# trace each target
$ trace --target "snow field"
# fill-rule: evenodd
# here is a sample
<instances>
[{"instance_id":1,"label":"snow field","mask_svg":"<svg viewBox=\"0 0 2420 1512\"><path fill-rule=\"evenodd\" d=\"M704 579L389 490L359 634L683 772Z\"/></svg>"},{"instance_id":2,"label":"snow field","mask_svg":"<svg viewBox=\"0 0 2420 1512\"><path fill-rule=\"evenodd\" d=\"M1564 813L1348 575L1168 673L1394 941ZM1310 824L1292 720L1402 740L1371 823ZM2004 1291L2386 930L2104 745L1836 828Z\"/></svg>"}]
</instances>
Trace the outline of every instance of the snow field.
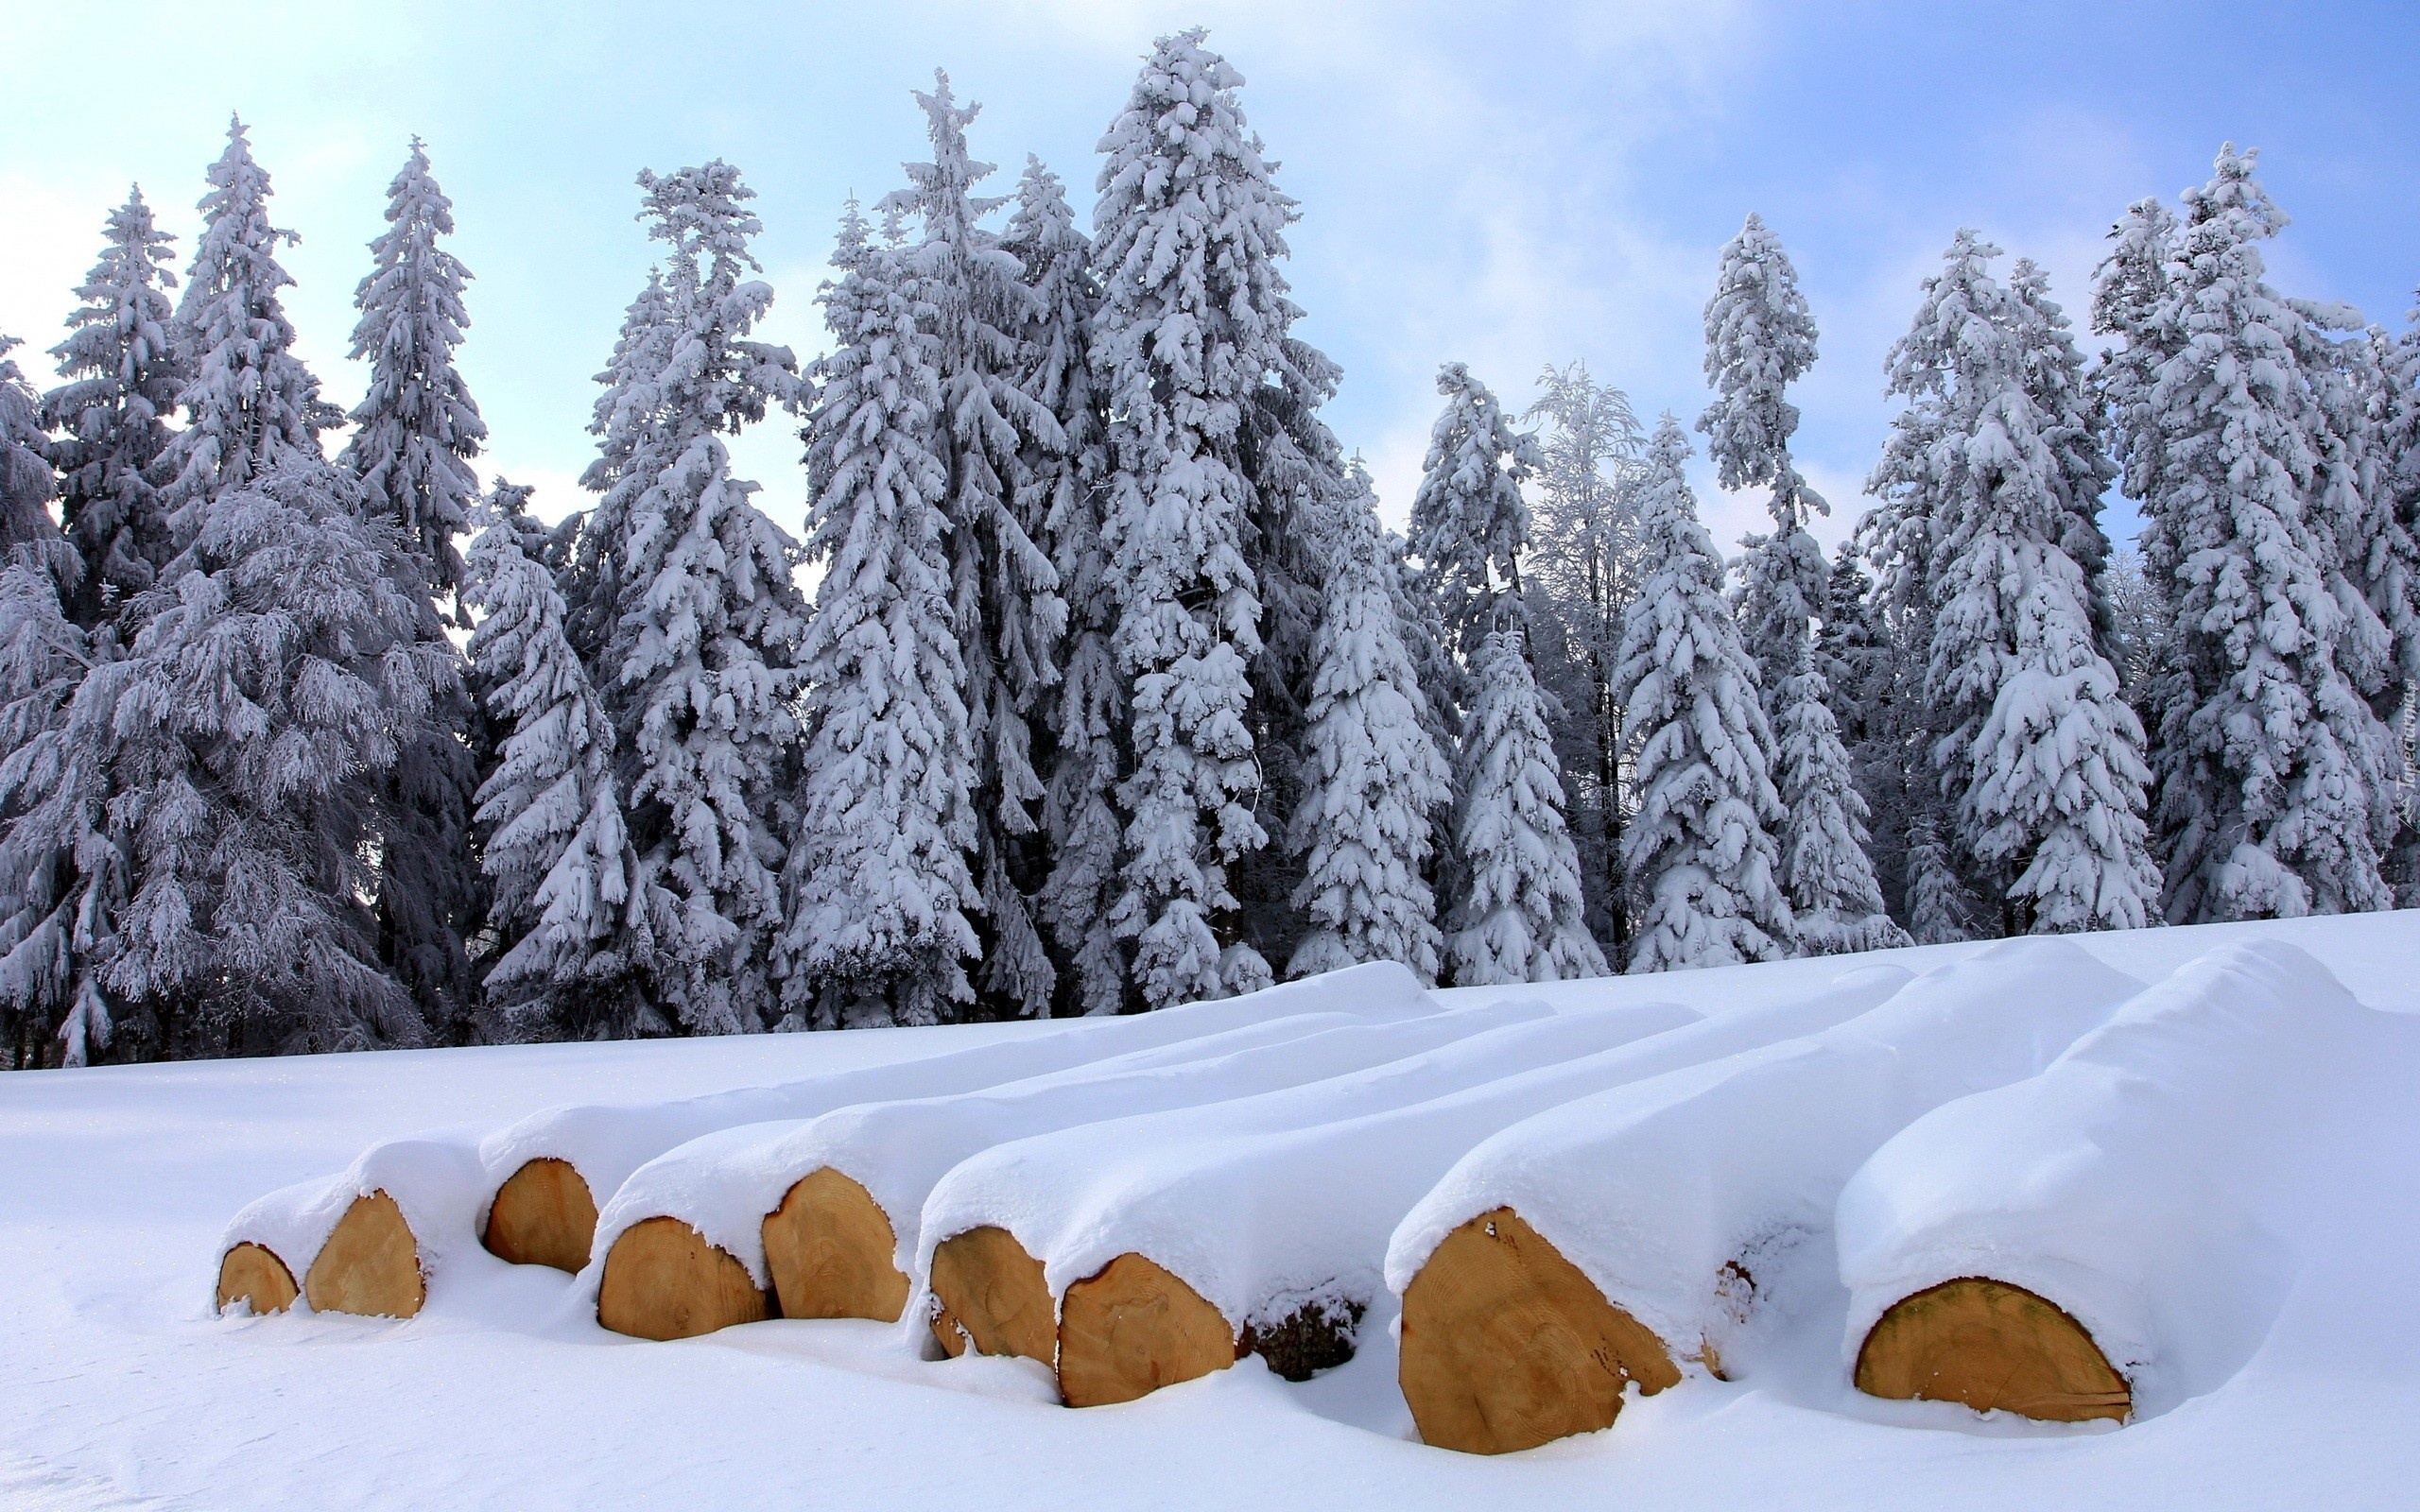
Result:
<instances>
[{"instance_id":1,"label":"snow field","mask_svg":"<svg viewBox=\"0 0 2420 1512\"><path fill-rule=\"evenodd\" d=\"M2159 1413L2219 1385L2258 1348L2308 1253L2374 1217L2379 1200L2370 1113L2420 1085L2420 1022L2363 1006L2307 951L2268 940L2221 947L2135 998L2035 1077L1952 1101L1919 1118L1881 1146L1841 1192L1836 1219L1841 1280L1850 1294L1842 1348L1852 1363L1870 1328L1898 1299L1956 1278L1978 1276L2023 1287L2051 1301L2079 1321L2133 1389L2136 1413Z\"/></svg>"},{"instance_id":2,"label":"snow field","mask_svg":"<svg viewBox=\"0 0 2420 1512\"><path fill-rule=\"evenodd\" d=\"M1512 1208L1610 1300L1661 1340L1673 1358L1720 1374L1756 1311L1758 1278L1785 1269L1796 1250L1825 1240L1840 1190L1874 1150L1921 1114L1953 1098L2032 1075L2142 986L2064 939L2010 940L1915 979L1879 1006L1826 1031L1610 1090L1516 1123L1470 1150L1402 1222L1386 1251L1386 1282L1400 1295L1448 1234L1487 1211Z\"/></svg>"}]
</instances>

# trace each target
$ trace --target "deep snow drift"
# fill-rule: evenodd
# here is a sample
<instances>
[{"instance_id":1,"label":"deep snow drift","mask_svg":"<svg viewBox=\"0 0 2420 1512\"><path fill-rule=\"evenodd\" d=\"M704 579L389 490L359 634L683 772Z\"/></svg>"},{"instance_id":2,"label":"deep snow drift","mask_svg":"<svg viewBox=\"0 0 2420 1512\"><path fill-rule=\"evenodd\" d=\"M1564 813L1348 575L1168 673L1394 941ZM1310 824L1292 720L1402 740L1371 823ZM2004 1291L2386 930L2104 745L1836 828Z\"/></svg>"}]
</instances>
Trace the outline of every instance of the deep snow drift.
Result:
<instances>
[{"instance_id":1,"label":"deep snow drift","mask_svg":"<svg viewBox=\"0 0 2420 1512\"><path fill-rule=\"evenodd\" d=\"M2005 972L2041 1016L2081 1025L1979 1085L1930 1081L1848 1172L1839 1152L1734 1140L1720 1159L1769 1170L1782 1152L1844 1187L1837 1212L1795 1217L1811 1231L1740 1345L1729 1383L1700 1376L1626 1409L1613 1431L1495 1459L1410 1443L1382 1292L1351 1364L1291 1386L1253 1360L1121 1407L1058 1408L1046 1370L1021 1360L926 1361L920 1324L770 1321L670 1345L625 1341L587 1321L571 1278L453 1242L419 1318L214 1317L210 1287L229 1218L273 1188L346 1170L372 1145L439 1132L370 1157L383 1179L458 1185L483 1137L550 1105L662 1102L1069 1033L1058 1024L422 1053L19 1074L0 1084L0 1286L12 1303L0 1340L0 1504L70 1508L851 1505L1468 1507L1471 1503L1895 1508L2407 1506L2420 1471L2420 1300L2408 1284L2420 1246L2420 983L2411 979L2420 916L2378 916L2079 937L2070 965ZM2125 1354L2152 1363L2130 1424L2066 1427L1858 1395L1841 1347L1902 1286L2021 1250L2040 1268L2011 1278L2062 1293ZM1436 994L1449 1007L1532 1000L1559 1010L1674 1003L1703 1016L1635 1045L1809 1001L1875 964L1928 973L1986 948L1949 946L1662 976ZM2212 953L2249 940L2307 950L2345 989L2282 949ZM2110 971L2151 986L2106 1002ZM1318 1204L1279 1202L1294 1224ZM1284 1165L1256 1158L1258 1186Z\"/></svg>"}]
</instances>

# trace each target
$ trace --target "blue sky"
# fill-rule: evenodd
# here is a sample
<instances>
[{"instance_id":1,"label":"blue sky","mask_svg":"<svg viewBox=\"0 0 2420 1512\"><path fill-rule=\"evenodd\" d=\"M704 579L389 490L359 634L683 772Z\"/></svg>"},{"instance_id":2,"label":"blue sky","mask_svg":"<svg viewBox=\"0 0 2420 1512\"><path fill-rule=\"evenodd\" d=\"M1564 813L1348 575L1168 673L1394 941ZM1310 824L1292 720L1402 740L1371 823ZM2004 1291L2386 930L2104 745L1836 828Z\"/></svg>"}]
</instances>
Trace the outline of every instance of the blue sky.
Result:
<instances>
[{"instance_id":1,"label":"blue sky","mask_svg":"<svg viewBox=\"0 0 2420 1512\"><path fill-rule=\"evenodd\" d=\"M1825 539L1844 528L1889 421L1879 366L1952 232L1966 224L2049 267L2057 295L2078 313L2103 232L2129 200L2199 182L2221 140L2259 146L2265 180L2296 222L2272 253L2278 283L2401 325L2420 267L2420 7L2316 3L1768 4L1724 0L1560 6L1343 0L895 0L890 4L320 4L118 7L99 37L85 7L18 8L0 166L0 331L26 336L38 382L105 213L138 180L188 254L202 175L233 109L276 182L279 223L301 232L290 307L332 398L351 403L362 379L343 359L353 289L407 136L424 134L462 228L455 248L477 275L463 364L494 432L489 466L539 487L542 513L575 507L595 373L650 254L631 216L634 171L727 157L759 191L767 271L780 297L769 334L807 355L822 347L815 293L843 197L885 193L922 146L909 92L947 66L961 95L984 102L975 146L1011 180L1029 150L1058 168L1088 207L1097 142L1153 35L1199 22L1246 76L1245 107L1305 213L1291 240L1303 332L1346 368L1330 421L1374 467L1389 517L1401 520L1419 469L1441 360L1465 359L1517 407L1543 365L1580 359L1630 392L1642 417L1703 406L1700 319L1719 248L1755 209L1791 249L1824 333L1824 358L1800 391L1802 461L1840 507ZM804 495L794 437L769 424L739 447L771 513L795 527ZM1755 500L1719 498L1700 476L1704 508L1725 546L1762 514Z\"/></svg>"}]
</instances>

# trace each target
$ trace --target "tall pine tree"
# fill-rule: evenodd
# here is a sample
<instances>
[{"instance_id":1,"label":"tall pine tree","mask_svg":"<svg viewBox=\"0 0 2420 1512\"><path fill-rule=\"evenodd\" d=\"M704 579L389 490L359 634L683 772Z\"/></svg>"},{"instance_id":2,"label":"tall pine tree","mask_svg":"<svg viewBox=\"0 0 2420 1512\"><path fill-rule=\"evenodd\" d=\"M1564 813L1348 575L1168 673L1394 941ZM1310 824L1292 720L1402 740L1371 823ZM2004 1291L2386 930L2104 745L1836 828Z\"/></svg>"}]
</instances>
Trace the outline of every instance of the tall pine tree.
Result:
<instances>
[{"instance_id":1,"label":"tall pine tree","mask_svg":"<svg viewBox=\"0 0 2420 1512\"><path fill-rule=\"evenodd\" d=\"M51 351L66 382L44 396L41 417L45 427L60 434L53 458L62 478L59 507L69 541L76 547L85 571L67 606L71 617L89 629L113 620L123 600L151 586L170 552L167 527L149 472L171 438L166 421L183 384L171 339L174 317L165 291L177 282L166 268L172 238L159 231L138 189L106 220L104 251L76 293L82 303L69 318L70 336Z\"/></svg>"},{"instance_id":2,"label":"tall pine tree","mask_svg":"<svg viewBox=\"0 0 2420 1512\"><path fill-rule=\"evenodd\" d=\"M1507 622L1506 609L1523 621L1520 562L1530 544L1530 514L1521 487L1545 466L1536 438L1513 428L1491 390L1458 361L1440 368L1436 387L1447 403L1434 424L1422 477L1411 507L1409 550L1420 561L1419 583L1450 654L1460 664L1475 655L1489 630ZM1446 691L1454 702L1443 712L1452 720L1468 691L1459 686Z\"/></svg>"}]
</instances>

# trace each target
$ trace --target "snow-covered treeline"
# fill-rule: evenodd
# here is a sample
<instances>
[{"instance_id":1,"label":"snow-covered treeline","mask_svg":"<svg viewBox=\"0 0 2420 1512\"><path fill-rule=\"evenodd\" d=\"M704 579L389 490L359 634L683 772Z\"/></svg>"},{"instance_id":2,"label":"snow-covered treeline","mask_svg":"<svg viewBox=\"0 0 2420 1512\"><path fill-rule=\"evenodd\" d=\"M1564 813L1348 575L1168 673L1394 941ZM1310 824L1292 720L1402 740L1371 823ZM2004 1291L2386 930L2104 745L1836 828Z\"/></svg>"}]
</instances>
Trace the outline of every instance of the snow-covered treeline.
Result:
<instances>
[{"instance_id":1,"label":"snow-covered treeline","mask_svg":"<svg viewBox=\"0 0 2420 1512\"><path fill-rule=\"evenodd\" d=\"M808 363L752 335L775 298L753 254L753 193L729 163L639 174L639 216L660 247L599 377L586 507L541 524L527 490L475 472L487 430L454 358L470 324L450 205L415 141L355 298L368 393L343 412L295 353L268 176L232 126L184 273L139 192L111 215L46 392L0 357L0 1065L1136 1011L1380 958L1445 983L1498 984L1989 936L2385 907L2418 882L2410 745L2420 661L2420 342L2271 288L2259 248L2285 221L2232 147L2204 189L2128 211L2092 296L2090 357L2035 266L1960 232L1888 367L1902 410L1869 487L1879 502L1828 563L1807 523L1827 510L1789 455L1819 329L1778 236L1754 215L1713 270L1701 434L1721 485L1768 501L1773 524L1726 564L1697 517L1682 421L1642 425L1625 394L1577 365L1548 369L1520 413L1453 362L1406 540L1383 529L1368 476L1320 417L1340 370L1296 334L1285 235L1298 214L1244 115L1240 76L1194 31L1160 41L1103 135L1090 232L1040 162L997 196L945 77L920 95L931 148L894 194L846 210L822 306L830 350ZM809 500L804 541L763 514L726 438L763 422L803 429ZM2099 512L2115 484L2149 522L2139 551L2112 553Z\"/></svg>"}]
</instances>

